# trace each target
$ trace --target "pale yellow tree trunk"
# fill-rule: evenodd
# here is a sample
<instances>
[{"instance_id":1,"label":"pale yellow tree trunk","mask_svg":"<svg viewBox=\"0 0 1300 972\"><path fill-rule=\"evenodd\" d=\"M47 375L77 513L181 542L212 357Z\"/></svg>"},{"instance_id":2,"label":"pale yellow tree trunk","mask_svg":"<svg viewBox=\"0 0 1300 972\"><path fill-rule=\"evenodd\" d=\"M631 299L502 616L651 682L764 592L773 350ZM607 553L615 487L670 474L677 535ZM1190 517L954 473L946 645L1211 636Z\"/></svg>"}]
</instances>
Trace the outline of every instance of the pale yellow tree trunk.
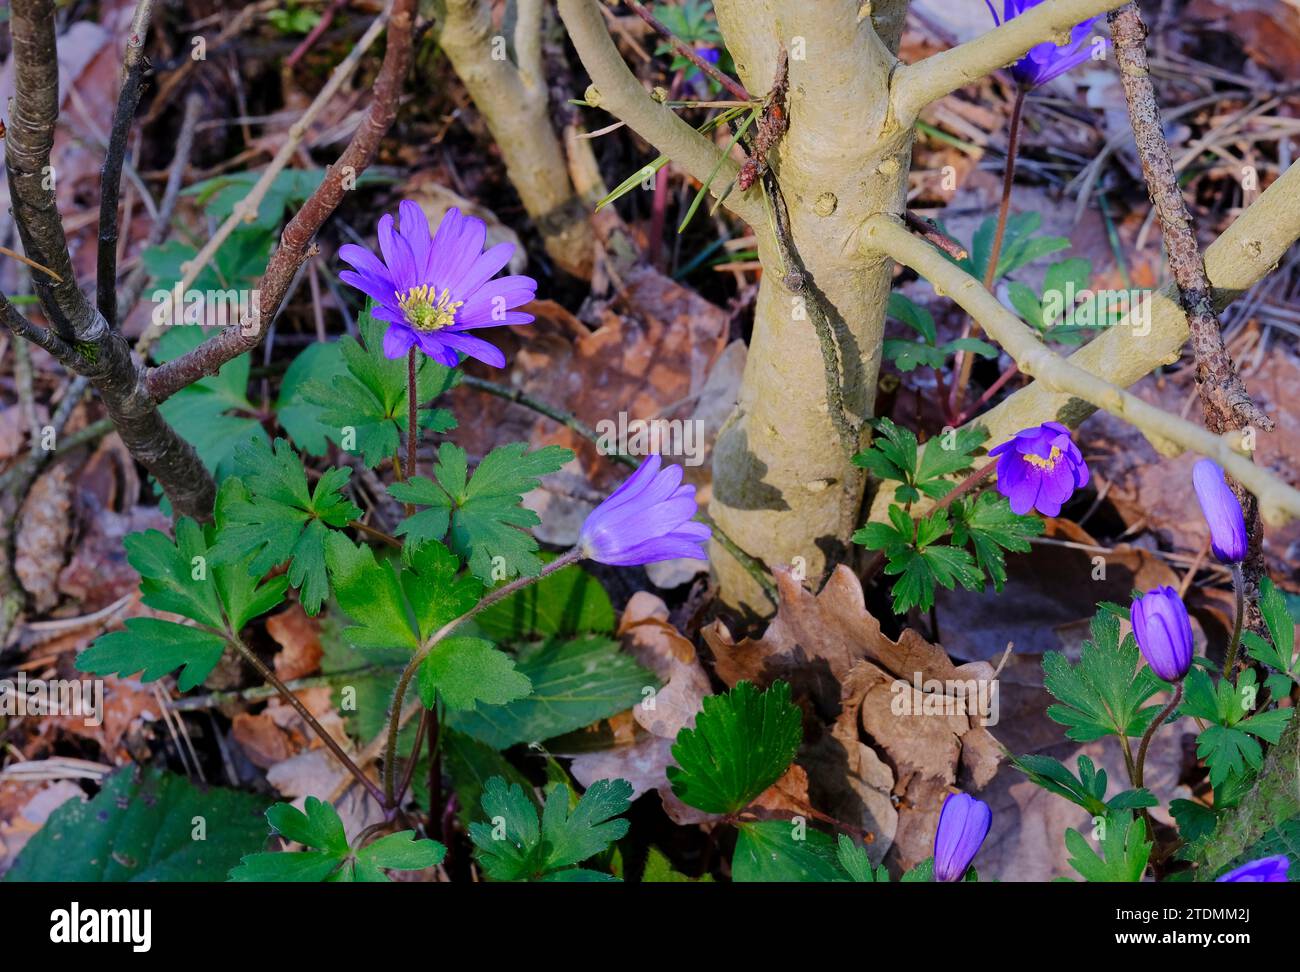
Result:
<instances>
[{"instance_id":1,"label":"pale yellow tree trunk","mask_svg":"<svg viewBox=\"0 0 1300 972\"><path fill-rule=\"evenodd\" d=\"M900 212L904 204L912 134L891 121L886 93L894 59L852 0L797 4L748 0L717 0L717 16L744 84L753 94L770 90L783 46L789 54L789 129L771 163L789 212L792 242L805 272L812 299L821 301L839 350L843 409L858 428L872 413L893 264L886 259L865 257L855 238L866 219L875 212ZM767 226L758 226L763 267L752 341L737 408L719 436L714 455L711 515L737 544L769 564L796 565L815 583L835 560L844 560L859 514L865 480L832 421L831 409L841 407L829 392L822 350L806 297L786 287L781 253ZM719 552L712 559L725 599L764 612L766 597L734 560ZM879 12L899 15L905 3L878 5Z\"/></svg>"}]
</instances>

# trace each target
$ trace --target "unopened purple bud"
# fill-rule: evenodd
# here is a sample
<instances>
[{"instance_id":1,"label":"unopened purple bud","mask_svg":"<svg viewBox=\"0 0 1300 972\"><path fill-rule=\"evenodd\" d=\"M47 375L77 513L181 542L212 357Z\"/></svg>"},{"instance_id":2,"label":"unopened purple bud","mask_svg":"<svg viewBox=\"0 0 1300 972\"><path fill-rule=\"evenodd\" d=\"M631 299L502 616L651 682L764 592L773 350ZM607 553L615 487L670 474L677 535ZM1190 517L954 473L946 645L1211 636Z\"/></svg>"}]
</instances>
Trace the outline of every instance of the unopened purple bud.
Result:
<instances>
[{"instance_id":1,"label":"unopened purple bud","mask_svg":"<svg viewBox=\"0 0 1300 972\"><path fill-rule=\"evenodd\" d=\"M1211 537L1211 546L1216 557L1223 563L1241 563L1248 553L1248 540L1243 511L1239 500L1226 482L1223 469L1210 459L1200 459L1193 467L1193 485L1204 516L1209 526Z\"/></svg>"},{"instance_id":2,"label":"unopened purple bud","mask_svg":"<svg viewBox=\"0 0 1300 972\"><path fill-rule=\"evenodd\" d=\"M954 882L962 879L986 837L991 824L991 810L987 804L965 793L949 793L943 805L934 841L933 874L936 882Z\"/></svg>"},{"instance_id":3,"label":"unopened purple bud","mask_svg":"<svg viewBox=\"0 0 1300 972\"><path fill-rule=\"evenodd\" d=\"M1190 618L1181 598L1172 587L1162 586L1134 599L1130 613L1134 636L1143 655L1152 671L1167 682L1175 682L1183 678L1190 668L1194 646Z\"/></svg>"}]
</instances>

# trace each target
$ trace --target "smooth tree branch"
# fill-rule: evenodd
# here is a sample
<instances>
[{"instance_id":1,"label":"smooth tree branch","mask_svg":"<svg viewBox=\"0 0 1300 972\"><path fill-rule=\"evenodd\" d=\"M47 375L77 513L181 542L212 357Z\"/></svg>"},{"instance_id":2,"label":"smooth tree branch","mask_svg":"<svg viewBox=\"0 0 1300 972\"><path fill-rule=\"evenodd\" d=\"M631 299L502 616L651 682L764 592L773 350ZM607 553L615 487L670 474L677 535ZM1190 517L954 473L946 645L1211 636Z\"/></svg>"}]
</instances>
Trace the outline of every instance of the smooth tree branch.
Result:
<instances>
[{"instance_id":1,"label":"smooth tree branch","mask_svg":"<svg viewBox=\"0 0 1300 972\"><path fill-rule=\"evenodd\" d=\"M671 109L653 99L625 64L607 30L596 0L559 0L559 11L570 37L593 83L587 94L588 101L612 114L703 185L720 162L721 153L715 144L677 116ZM742 192L736 189L728 194L723 204L752 227L762 230L767 224L760 190L753 188ZM739 165L731 158L721 158L721 164L710 185L710 193L718 199L739 174Z\"/></svg>"},{"instance_id":2,"label":"smooth tree branch","mask_svg":"<svg viewBox=\"0 0 1300 972\"><path fill-rule=\"evenodd\" d=\"M1258 467L1234 449L1235 436L1223 437L1160 409L1052 352L1028 325L1019 320L975 279L943 256L939 250L907 231L897 217L881 214L871 218L865 228L865 243L919 273L981 323L985 331L1016 361L1021 371L1046 386L1082 399L1133 424L1164 451L1190 450L1212 458L1256 495L1265 518L1275 523L1300 517L1300 492Z\"/></svg>"},{"instance_id":3,"label":"smooth tree branch","mask_svg":"<svg viewBox=\"0 0 1300 972\"><path fill-rule=\"evenodd\" d=\"M96 302L98 309L112 329L117 326L117 269L118 213L121 175L126 153L128 136L143 89L144 76L149 66L144 50L152 14L153 0L139 0L132 21L123 60L123 80L108 141L106 154L101 170L96 285Z\"/></svg>"},{"instance_id":4,"label":"smooth tree branch","mask_svg":"<svg viewBox=\"0 0 1300 972\"><path fill-rule=\"evenodd\" d=\"M12 330L51 352L67 369L87 379L98 392L125 447L159 482L178 514L210 519L216 486L192 447L165 421L151 397L144 390L144 372L123 338L78 288L54 192L55 176L49 160L59 109L58 63L55 36L54 5L48 0L14 0L11 16L15 89L4 149L14 219L28 256L59 276L56 282L42 272L33 276L37 297L51 328L44 334L6 305L0 308L0 317Z\"/></svg>"},{"instance_id":5,"label":"smooth tree branch","mask_svg":"<svg viewBox=\"0 0 1300 972\"><path fill-rule=\"evenodd\" d=\"M982 35L948 50L933 55L913 64L900 66L895 73L892 85L892 104L895 115L901 124L912 124L925 106L1017 60L1038 44L1054 40L1068 42L1070 31L1077 24L1123 5L1124 0L1045 0L1038 5Z\"/></svg>"},{"instance_id":6,"label":"smooth tree branch","mask_svg":"<svg viewBox=\"0 0 1300 972\"><path fill-rule=\"evenodd\" d=\"M395 120L400 94L411 59L415 0L395 0L387 19L387 52L373 88L372 102L356 133L335 164L327 169L321 184L286 226L259 283L259 300L249 319L224 329L187 353L148 372L147 391L158 403L202 377L216 374L225 363L258 345L264 332L263 322L274 319L299 269L315 250L313 238L375 156L380 141ZM192 284L205 261L201 252L184 278ZM305 126L313 109L309 109L290 132ZM231 219L244 214L247 208L238 206ZM366 36L385 22L383 14ZM357 47L369 46L364 37ZM321 102L320 95L312 107Z\"/></svg>"},{"instance_id":7,"label":"smooth tree branch","mask_svg":"<svg viewBox=\"0 0 1300 972\"><path fill-rule=\"evenodd\" d=\"M527 0L519 5L514 33L517 66L497 53L491 5L487 0L436 0L438 42L483 117L504 160L510 181L541 235L549 257L568 274L589 280L595 264L595 238L589 222L589 212L573 189L560 141L551 122L549 94L541 49L545 10L540 0Z\"/></svg>"},{"instance_id":8,"label":"smooth tree branch","mask_svg":"<svg viewBox=\"0 0 1300 972\"><path fill-rule=\"evenodd\" d=\"M1293 165L1277 179L1205 250L1205 261L1216 310L1220 311L1271 273L1300 236L1300 165ZM1068 363L1121 387L1131 386L1156 368L1177 362L1188 339L1188 322L1173 284L1145 294L1118 323L1108 328L1069 357ZM1078 396L1040 382L1031 382L970 422L988 430L990 443L1003 443L1021 429L1053 419L1075 428L1095 411L1095 406ZM873 501L871 520L883 520L888 513L884 495Z\"/></svg>"}]
</instances>

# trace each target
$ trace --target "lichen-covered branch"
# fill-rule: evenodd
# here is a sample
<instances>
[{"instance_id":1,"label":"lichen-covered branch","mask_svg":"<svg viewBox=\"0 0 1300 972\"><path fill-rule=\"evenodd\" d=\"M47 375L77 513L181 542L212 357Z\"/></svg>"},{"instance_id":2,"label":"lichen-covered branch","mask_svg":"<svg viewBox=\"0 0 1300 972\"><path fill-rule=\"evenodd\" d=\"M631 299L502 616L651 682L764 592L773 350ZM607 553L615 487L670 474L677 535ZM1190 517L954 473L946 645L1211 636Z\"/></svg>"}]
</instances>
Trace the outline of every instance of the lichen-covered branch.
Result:
<instances>
[{"instance_id":1,"label":"lichen-covered branch","mask_svg":"<svg viewBox=\"0 0 1300 972\"><path fill-rule=\"evenodd\" d=\"M1150 77L1146 49L1147 29L1134 2L1109 14L1113 42L1141 166L1161 230L1179 300L1187 316L1198 393L1206 426L1217 433L1250 427L1272 430L1274 422L1255 405L1226 347L1195 229L1180 186ZM1236 480L1232 485L1243 507L1251 549L1242 567L1249 628L1260 631L1263 624L1258 607L1258 586L1266 571L1256 499Z\"/></svg>"},{"instance_id":2,"label":"lichen-covered branch","mask_svg":"<svg viewBox=\"0 0 1300 972\"><path fill-rule=\"evenodd\" d=\"M595 98L598 107L611 113L701 183L705 182L718 163L721 150L667 107L653 99L627 67L609 35L595 0L559 0L559 11L570 37L594 85L588 92L588 100ZM756 188L743 192L733 189L723 204L756 229L766 225L761 194ZM739 167L732 159L723 159L718 173L709 188L715 198L719 197L737 176Z\"/></svg>"},{"instance_id":3,"label":"lichen-covered branch","mask_svg":"<svg viewBox=\"0 0 1300 972\"><path fill-rule=\"evenodd\" d=\"M1123 5L1124 0L1046 0L983 35L910 65L901 66L895 73L892 88L893 109L901 124L911 124L925 106L1017 60L1036 45L1053 40L1068 40L1070 29L1083 21Z\"/></svg>"},{"instance_id":4,"label":"lichen-covered branch","mask_svg":"<svg viewBox=\"0 0 1300 972\"><path fill-rule=\"evenodd\" d=\"M54 193L50 154L59 108L58 68L53 5L49 0L16 0L12 6L11 30L16 83L10 125L3 145L15 221L28 256L59 275L58 281L38 272L33 277L38 300L52 328L44 333L5 302L0 305L0 319L17 334L45 348L73 372L87 379L99 394L126 448L159 482L178 513L204 519L211 515L216 486L192 447L169 426L144 388L144 371L121 336L78 289Z\"/></svg>"},{"instance_id":5,"label":"lichen-covered branch","mask_svg":"<svg viewBox=\"0 0 1300 972\"><path fill-rule=\"evenodd\" d=\"M415 0L394 0L387 22L388 38L384 60L375 82L371 104L356 133L336 163L327 170L321 184L283 230L279 246L272 255L259 284L259 302L251 320L242 320L222 331L187 353L148 372L148 393L159 403L203 376L216 374L225 363L256 346L262 338L262 321L273 319L289 290L295 275L314 250L313 237L343 199L346 192L372 161L379 144L396 117L399 96L410 63Z\"/></svg>"},{"instance_id":6,"label":"lichen-covered branch","mask_svg":"<svg viewBox=\"0 0 1300 972\"><path fill-rule=\"evenodd\" d=\"M1046 386L1084 400L1133 424L1166 453L1186 448L1214 459L1258 498L1265 519L1276 523L1300 517L1300 492L1254 464L1234 448L1235 437L1224 437L1154 406L1052 352L1030 328L1009 311L975 279L945 257L939 250L907 231L898 218L879 213L868 222L863 242L916 271L980 322L984 328L1018 364L1021 370Z\"/></svg>"},{"instance_id":7,"label":"lichen-covered branch","mask_svg":"<svg viewBox=\"0 0 1300 972\"><path fill-rule=\"evenodd\" d=\"M541 235L549 256L567 273L589 279L594 263L595 240L585 208L572 189L562 148L548 113L548 90L542 67L541 46L544 6L533 0L519 4L515 35L517 67L493 48L502 39L494 32L490 5L482 0L438 0L438 41L485 121L503 156L511 182Z\"/></svg>"}]
</instances>

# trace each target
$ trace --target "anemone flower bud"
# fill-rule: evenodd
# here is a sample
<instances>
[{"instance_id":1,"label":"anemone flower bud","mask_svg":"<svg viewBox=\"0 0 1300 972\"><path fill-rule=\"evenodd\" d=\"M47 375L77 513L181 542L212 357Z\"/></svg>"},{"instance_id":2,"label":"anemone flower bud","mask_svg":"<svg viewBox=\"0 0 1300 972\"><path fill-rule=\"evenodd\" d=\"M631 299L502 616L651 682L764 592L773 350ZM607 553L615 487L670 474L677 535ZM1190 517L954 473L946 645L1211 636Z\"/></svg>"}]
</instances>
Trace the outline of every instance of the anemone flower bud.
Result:
<instances>
[{"instance_id":1,"label":"anemone flower bud","mask_svg":"<svg viewBox=\"0 0 1300 972\"><path fill-rule=\"evenodd\" d=\"M1048 82L1092 58L1091 37L1093 26L1100 18L1092 16L1070 29L1068 41L1058 46L1055 40L1043 42L1030 49L1022 58L1011 65L1011 72L1016 81L1026 88L1035 88ZM984 0L996 24L1000 26L1034 8L1044 0L1004 0L1001 18L990 0Z\"/></svg>"},{"instance_id":2,"label":"anemone flower bud","mask_svg":"<svg viewBox=\"0 0 1300 972\"><path fill-rule=\"evenodd\" d=\"M1245 559L1248 549L1248 540L1242 507L1237 497L1226 483L1223 469L1211 460L1202 458L1194 464L1192 477L1194 488L1204 516L1210 528L1211 544L1215 556L1223 563L1239 563Z\"/></svg>"},{"instance_id":3,"label":"anemone flower bud","mask_svg":"<svg viewBox=\"0 0 1300 972\"><path fill-rule=\"evenodd\" d=\"M659 455L649 455L621 486L590 513L583 524L579 540L582 556L601 563L618 566L638 565L678 558L706 559L702 543L710 537L707 525L692 521L697 512L694 485L681 485L682 467L674 464L662 468Z\"/></svg>"},{"instance_id":4,"label":"anemone flower bud","mask_svg":"<svg viewBox=\"0 0 1300 972\"><path fill-rule=\"evenodd\" d=\"M940 882L954 882L962 879L986 837L991 823L991 810L986 803L965 793L950 793L943 804L934 842L933 867L934 880Z\"/></svg>"},{"instance_id":5,"label":"anemone flower bud","mask_svg":"<svg viewBox=\"0 0 1300 972\"><path fill-rule=\"evenodd\" d=\"M1286 882L1290 863L1287 855L1275 855L1250 862L1232 870L1217 878L1217 882L1240 883L1267 882Z\"/></svg>"},{"instance_id":6,"label":"anemone flower bud","mask_svg":"<svg viewBox=\"0 0 1300 972\"><path fill-rule=\"evenodd\" d=\"M1072 440L1069 429L1058 422L1049 422L1021 430L1011 439L990 450L989 457L997 457L997 490L1009 499L1012 511L1021 516L1036 508L1044 516L1057 516L1064 502L1079 488L1088 483L1089 473L1081 452Z\"/></svg>"},{"instance_id":7,"label":"anemone flower bud","mask_svg":"<svg viewBox=\"0 0 1300 972\"><path fill-rule=\"evenodd\" d=\"M1175 682L1183 678L1189 670L1193 654L1193 636L1189 616L1180 596L1172 587L1162 586L1135 598L1130 611L1134 635L1139 647L1149 666L1156 675L1168 682Z\"/></svg>"}]
</instances>

